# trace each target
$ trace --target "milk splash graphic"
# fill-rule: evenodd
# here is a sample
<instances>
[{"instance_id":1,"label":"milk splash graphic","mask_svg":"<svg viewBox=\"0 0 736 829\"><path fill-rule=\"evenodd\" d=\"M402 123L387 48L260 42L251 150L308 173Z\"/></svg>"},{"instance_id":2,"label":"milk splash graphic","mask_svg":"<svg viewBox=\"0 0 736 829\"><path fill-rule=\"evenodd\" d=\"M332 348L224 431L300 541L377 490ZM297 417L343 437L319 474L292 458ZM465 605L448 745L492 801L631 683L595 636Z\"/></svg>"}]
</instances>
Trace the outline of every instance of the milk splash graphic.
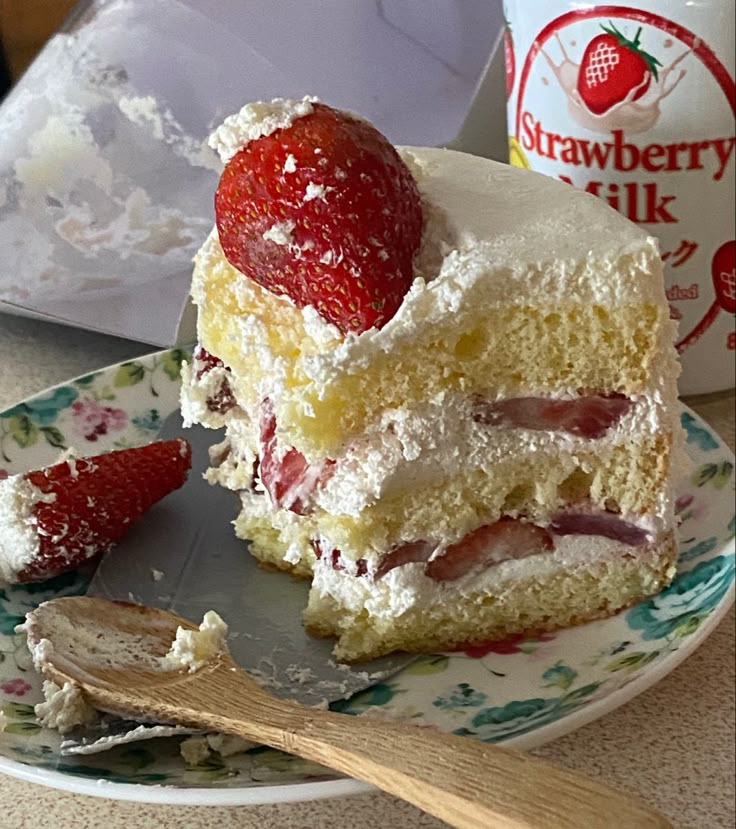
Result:
<instances>
[{"instance_id":1,"label":"milk splash graphic","mask_svg":"<svg viewBox=\"0 0 736 829\"><path fill-rule=\"evenodd\" d=\"M692 52L687 49L654 79L649 72L642 82L631 89L623 100L600 115L591 112L582 100L577 87L581 69L581 63L575 63L568 53L559 35L554 34L562 56L561 62L557 65L544 48L540 50L567 98L568 112L577 124L594 132L608 134L616 129L625 130L628 135L649 131L658 121L661 113L661 102L672 93L687 72L680 68L676 76L670 77L682 61ZM668 38L663 44L665 48L673 42ZM637 99L640 89L645 89L644 95Z\"/></svg>"},{"instance_id":2,"label":"milk splash graphic","mask_svg":"<svg viewBox=\"0 0 736 829\"><path fill-rule=\"evenodd\" d=\"M684 0L644 0L636 6L583 6L574 0L504 0L506 65L512 69L508 79L508 120L511 163L557 178L603 199L658 239L665 268L666 293L672 315L679 327L677 346L684 367L679 390L686 395L733 387L736 374L734 196L736 145L736 86L734 82L734 3L723 0L704 0L695 5Z\"/></svg>"}]
</instances>

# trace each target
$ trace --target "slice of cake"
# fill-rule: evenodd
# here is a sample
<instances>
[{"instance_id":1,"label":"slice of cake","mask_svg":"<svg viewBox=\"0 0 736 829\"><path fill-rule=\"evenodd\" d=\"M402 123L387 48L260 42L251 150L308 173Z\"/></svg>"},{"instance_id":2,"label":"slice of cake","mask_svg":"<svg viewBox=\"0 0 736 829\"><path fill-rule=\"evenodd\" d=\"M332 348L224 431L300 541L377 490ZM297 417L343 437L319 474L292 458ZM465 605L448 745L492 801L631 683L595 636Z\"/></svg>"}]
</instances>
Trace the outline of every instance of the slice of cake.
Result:
<instances>
[{"instance_id":1,"label":"slice of cake","mask_svg":"<svg viewBox=\"0 0 736 829\"><path fill-rule=\"evenodd\" d=\"M216 199L218 223L195 260L192 294L199 311L199 346L185 371L181 405L188 421L226 430L224 441L212 449L211 481L238 491L243 504L234 529L261 562L313 578L305 623L316 635L337 636L336 656L350 662L397 650L430 651L567 626L607 615L661 590L675 570L673 475L681 445L676 414L676 356L656 242L599 199L541 175L449 150L391 146L366 122L308 99L247 106L212 136L226 164Z\"/></svg>"}]
</instances>

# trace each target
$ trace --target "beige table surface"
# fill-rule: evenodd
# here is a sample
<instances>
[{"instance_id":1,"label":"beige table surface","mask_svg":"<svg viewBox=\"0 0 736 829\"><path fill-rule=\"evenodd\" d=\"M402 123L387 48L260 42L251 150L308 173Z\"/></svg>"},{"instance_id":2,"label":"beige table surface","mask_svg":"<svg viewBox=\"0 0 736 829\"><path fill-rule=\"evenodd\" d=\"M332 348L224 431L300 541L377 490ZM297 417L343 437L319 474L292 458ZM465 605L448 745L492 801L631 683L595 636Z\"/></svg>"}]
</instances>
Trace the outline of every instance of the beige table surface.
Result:
<instances>
[{"instance_id":1,"label":"beige table surface","mask_svg":"<svg viewBox=\"0 0 736 829\"><path fill-rule=\"evenodd\" d=\"M736 826L734 779L734 671L734 620L733 611L695 654L655 687L599 720L538 750L540 755L600 778L613 785L636 792L669 815L678 829L717 829ZM441 829L445 824L379 792L308 803L249 807L185 807L142 805L63 793L0 775L0 829L91 829L144 829L182 827L189 829L375 829ZM0 410L35 392L76 375L150 351L142 345L0 314ZM722 394L688 400L733 448L734 444L734 394Z\"/></svg>"}]
</instances>

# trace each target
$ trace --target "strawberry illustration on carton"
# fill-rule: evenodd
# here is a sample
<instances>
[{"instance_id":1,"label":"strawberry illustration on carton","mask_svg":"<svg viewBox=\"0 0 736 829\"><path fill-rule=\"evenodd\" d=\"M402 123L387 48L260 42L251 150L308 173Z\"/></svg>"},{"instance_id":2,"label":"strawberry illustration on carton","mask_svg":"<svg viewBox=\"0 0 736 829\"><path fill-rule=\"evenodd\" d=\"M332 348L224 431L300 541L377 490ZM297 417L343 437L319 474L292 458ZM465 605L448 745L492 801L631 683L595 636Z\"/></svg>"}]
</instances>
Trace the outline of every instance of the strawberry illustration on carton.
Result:
<instances>
[{"instance_id":1,"label":"strawberry illustration on carton","mask_svg":"<svg viewBox=\"0 0 736 829\"><path fill-rule=\"evenodd\" d=\"M604 5L583 8L570 0L550 0L541 5L530 0L505 0L505 16L514 32L515 82L508 105L510 163L548 174L603 199L660 240L673 319L679 321L679 349L683 363L682 393L706 392L734 385L733 289L734 157L736 153L733 6L709 0L695 9L686 2L650 0L637 7Z\"/></svg>"},{"instance_id":2,"label":"strawberry illustration on carton","mask_svg":"<svg viewBox=\"0 0 736 829\"><path fill-rule=\"evenodd\" d=\"M657 80L660 61L642 50L640 44L641 26L637 31L634 40L629 40L610 22L608 27L602 25L603 33L593 38L585 49L578 76L577 89L581 99L591 112L599 115L606 112L616 105L628 100L635 101L640 99L650 87L652 79Z\"/></svg>"}]
</instances>

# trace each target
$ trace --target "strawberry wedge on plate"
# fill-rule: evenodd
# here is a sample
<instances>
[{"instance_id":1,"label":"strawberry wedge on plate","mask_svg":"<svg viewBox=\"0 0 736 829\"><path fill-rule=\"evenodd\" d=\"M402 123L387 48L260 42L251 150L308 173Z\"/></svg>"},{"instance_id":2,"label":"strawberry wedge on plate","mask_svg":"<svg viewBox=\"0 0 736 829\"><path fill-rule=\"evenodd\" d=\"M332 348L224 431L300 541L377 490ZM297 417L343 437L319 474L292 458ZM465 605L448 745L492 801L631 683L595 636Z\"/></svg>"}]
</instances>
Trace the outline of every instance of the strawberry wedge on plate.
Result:
<instances>
[{"instance_id":1,"label":"strawberry wedge on plate","mask_svg":"<svg viewBox=\"0 0 736 829\"><path fill-rule=\"evenodd\" d=\"M70 458L46 468L12 476L0 482L0 577L9 582L25 582L46 579L74 569L120 540L131 525L159 500L184 484L191 465L191 448L185 439L174 439L86 458Z\"/></svg>"}]
</instances>

